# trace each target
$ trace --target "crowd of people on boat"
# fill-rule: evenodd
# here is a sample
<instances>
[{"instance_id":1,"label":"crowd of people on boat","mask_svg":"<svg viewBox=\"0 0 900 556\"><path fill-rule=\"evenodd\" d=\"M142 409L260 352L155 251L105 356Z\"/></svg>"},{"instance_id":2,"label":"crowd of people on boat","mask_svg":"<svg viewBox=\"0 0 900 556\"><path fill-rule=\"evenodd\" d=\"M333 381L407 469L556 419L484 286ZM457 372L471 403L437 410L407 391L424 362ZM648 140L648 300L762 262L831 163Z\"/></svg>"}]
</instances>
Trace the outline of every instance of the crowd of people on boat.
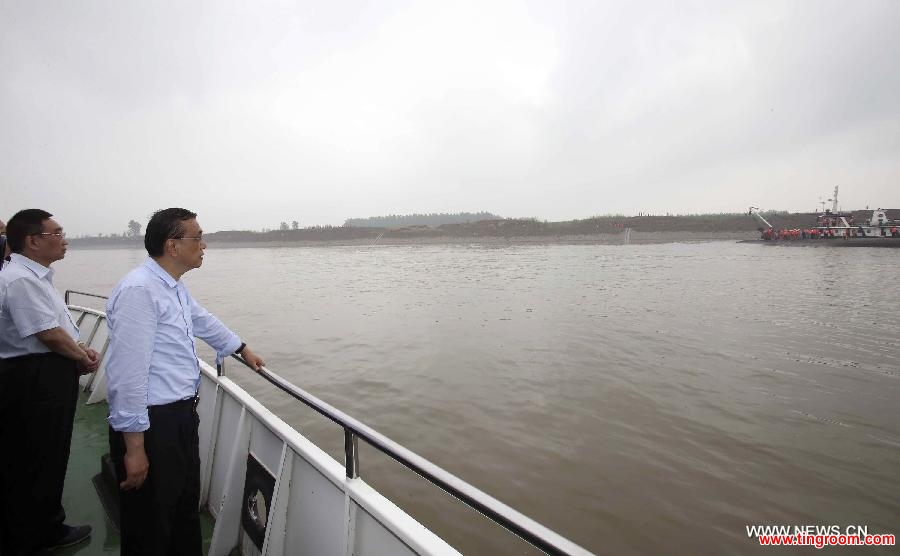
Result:
<instances>
[{"instance_id":1,"label":"crowd of people on boat","mask_svg":"<svg viewBox=\"0 0 900 556\"><path fill-rule=\"evenodd\" d=\"M900 238L900 231L896 225L889 228L883 227L873 233L868 231L860 225L859 227L784 229L766 228L761 231L761 238L768 241L777 240L833 239L838 238L865 237L887 237Z\"/></svg>"}]
</instances>

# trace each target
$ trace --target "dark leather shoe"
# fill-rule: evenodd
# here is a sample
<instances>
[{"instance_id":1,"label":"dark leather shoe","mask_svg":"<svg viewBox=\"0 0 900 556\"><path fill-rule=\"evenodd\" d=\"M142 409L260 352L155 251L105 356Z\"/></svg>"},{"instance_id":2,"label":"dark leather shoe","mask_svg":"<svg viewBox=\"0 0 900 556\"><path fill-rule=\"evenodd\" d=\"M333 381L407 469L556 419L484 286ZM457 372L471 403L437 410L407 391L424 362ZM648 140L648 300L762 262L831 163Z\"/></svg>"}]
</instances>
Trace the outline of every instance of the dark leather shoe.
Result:
<instances>
[{"instance_id":1,"label":"dark leather shoe","mask_svg":"<svg viewBox=\"0 0 900 556\"><path fill-rule=\"evenodd\" d=\"M79 543L89 538L92 530L91 526L87 525L72 526L66 525L62 525L62 535L52 542L45 546L46 548L53 549L71 546Z\"/></svg>"}]
</instances>

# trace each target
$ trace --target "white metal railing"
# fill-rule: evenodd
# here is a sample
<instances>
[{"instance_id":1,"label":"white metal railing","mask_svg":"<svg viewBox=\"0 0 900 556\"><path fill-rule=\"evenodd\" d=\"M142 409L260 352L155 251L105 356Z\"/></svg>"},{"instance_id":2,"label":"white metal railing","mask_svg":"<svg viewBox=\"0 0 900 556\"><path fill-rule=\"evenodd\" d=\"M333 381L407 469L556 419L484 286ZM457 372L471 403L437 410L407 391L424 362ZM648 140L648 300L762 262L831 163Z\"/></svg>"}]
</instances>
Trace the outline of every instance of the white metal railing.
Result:
<instances>
[{"instance_id":1,"label":"white metal railing","mask_svg":"<svg viewBox=\"0 0 900 556\"><path fill-rule=\"evenodd\" d=\"M344 432L345 469L347 478L359 477L359 465L357 439L361 438L371 446L392 458L469 506L547 554L560 555L588 555L592 553L583 548L413 452L364 424L296 386L264 367L257 373L280 389L342 427ZM232 356L249 367L248 363L236 355Z\"/></svg>"},{"instance_id":2,"label":"white metal railing","mask_svg":"<svg viewBox=\"0 0 900 556\"><path fill-rule=\"evenodd\" d=\"M455 497L465 504L547 554L558 555L591 555L589 551L553 531L406 448L368 426L300 388L265 367L257 373L273 385L343 428L344 436L345 474L348 479L359 478L359 462L358 439L362 440ZM92 391L89 404L106 398L105 366L101 365L100 369L83 385ZM98 315L98 320L93 325L89 340L93 340L101 320L106 318L103 312L82 307L72 307L82 312L81 319L87 314ZM67 290L64 295L68 306L71 293L105 299L104 296L71 290ZM234 354L236 360L249 367L246 361ZM219 377L223 377L224 371L221 366L216 370ZM103 352L109 339L104 338Z\"/></svg>"}]
</instances>

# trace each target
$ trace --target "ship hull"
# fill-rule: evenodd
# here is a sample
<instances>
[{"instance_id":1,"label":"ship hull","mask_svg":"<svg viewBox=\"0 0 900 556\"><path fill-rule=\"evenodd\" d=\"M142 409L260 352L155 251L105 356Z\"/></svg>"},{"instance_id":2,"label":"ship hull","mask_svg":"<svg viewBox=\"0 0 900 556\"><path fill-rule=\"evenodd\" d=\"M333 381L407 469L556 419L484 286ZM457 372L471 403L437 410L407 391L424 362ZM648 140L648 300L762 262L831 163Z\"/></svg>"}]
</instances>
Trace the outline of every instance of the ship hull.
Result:
<instances>
[{"instance_id":1,"label":"ship hull","mask_svg":"<svg viewBox=\"0 0 900 556\"><path fill-rule=\"evenodd\" d=\"M765 240L761 239L745 240L740 241L740 243L747 243L777 246L806 247L877 247L900 248L900 237L852 237L848 238L816 238L785 240Z\"/></svg>"}]
</instances>

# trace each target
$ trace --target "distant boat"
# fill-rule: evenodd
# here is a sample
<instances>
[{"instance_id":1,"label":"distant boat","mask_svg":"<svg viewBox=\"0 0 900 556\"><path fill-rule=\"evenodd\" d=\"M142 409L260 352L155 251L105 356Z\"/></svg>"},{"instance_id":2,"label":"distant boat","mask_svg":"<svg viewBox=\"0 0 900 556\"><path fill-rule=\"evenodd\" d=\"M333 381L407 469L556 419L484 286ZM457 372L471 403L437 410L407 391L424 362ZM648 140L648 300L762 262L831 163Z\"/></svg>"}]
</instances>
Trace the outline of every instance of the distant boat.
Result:
<instances>
[{"instance_id":1,"label":"distant boat","mask_svg":"<svg viewBox=\"0 0 900 556\"><path fill-rule=\"evenodd\" d=\"M760 229L761 236L759 240L746 240L742 243L756 243L761 242L771 245L854 247L900 247L900 220L889 219L886 209L875 209L868 220L860 223L855 222L855 214L838 211L837 200L839 187L835 186L831 209L825 209L817 216L815 227L799 229L776 229L761 215L758 208L750 206L750 213L766 226Z\"/></svg>"}]
</instances>

